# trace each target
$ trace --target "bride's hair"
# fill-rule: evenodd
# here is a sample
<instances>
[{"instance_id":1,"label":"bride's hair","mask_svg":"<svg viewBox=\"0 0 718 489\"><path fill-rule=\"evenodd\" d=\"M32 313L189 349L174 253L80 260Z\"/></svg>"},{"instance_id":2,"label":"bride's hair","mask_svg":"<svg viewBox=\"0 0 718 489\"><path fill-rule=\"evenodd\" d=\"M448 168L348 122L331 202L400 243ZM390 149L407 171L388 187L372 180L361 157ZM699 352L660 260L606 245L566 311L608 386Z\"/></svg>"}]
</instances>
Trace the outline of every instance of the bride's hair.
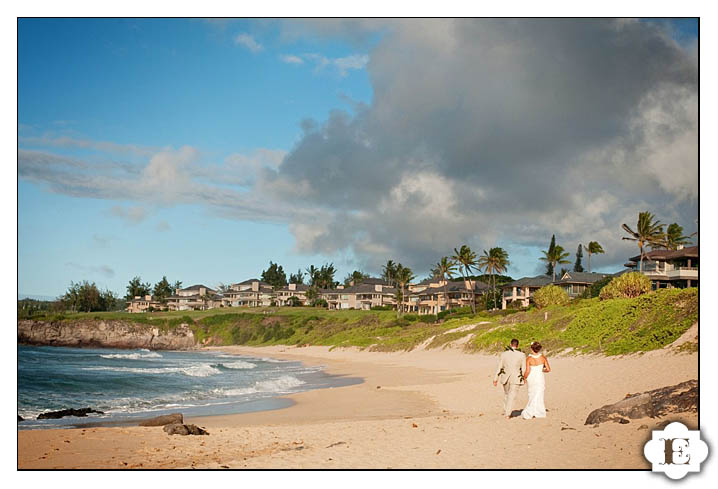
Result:
<instances>
[{"instance_id":1,"label":"bride's hair","mask_svg":"<svg viewBox=\"0 0 718 489\"><path fill-rule=\"evenodd\" d=\"M534 353L538 353L542 348L542 346L539 342L535 341L531 343L531 349L532 349Z\"/></svg>"}]
</instances>

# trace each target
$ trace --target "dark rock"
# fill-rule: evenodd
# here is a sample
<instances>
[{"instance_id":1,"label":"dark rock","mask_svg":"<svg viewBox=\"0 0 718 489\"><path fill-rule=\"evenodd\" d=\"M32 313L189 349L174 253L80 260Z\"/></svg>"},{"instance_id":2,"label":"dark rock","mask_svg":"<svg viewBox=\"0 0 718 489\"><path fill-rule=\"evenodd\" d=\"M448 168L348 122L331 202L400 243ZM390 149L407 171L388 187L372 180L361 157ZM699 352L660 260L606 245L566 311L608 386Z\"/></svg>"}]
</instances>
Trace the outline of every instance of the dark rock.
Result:
<instances>
[{"instance_id":1,"label":"dark rock","mask_svg":"<svg viewBox=\"0 0 718 489\"><path fill-rule=\"evenodd\" d=\"M638 430L647 430L649 428L648 425L644 424L640 425L642 426L639 426Z\"/></svg>"},{"instance_id":2,"label":"dark rock","mask_svg":"<svg viewBox=\"0 0 718 489\"><path fill-rule=\"evenodd\" d=\"M170 435L210 435L207 431L195 425L175 424L170 424L164 426L163 430Z\"/></svg>"},{"instance_id":3,"label":"dark rock","mask_svg":"<svg viewBox=\"0 0 718 489\"><path fill-rule=\"evenodd\" d=\"M160 416L144 420L139 422L139 426L143 426L147 427L152 426L163 426L173 424L183 424L183 415L180 413L172 413L172 414Z\"/></svg>"},{"instance_id":4,"label":"dark rock","mask_svg":"<svg viewBox=\"0 0 718 489\"><path fill-rule=\"evenodd\" d=\"M624 399L613 404L607 405L593 411L588 415L585 424L597 424L608 421L618 422L624 424L630 422L624 418L637 419L647 417L659 417L674 413L697 412L698 392L698 385L697 380L690 380L682 383L628 396Z\"/></svg>"},{"instance_id":5,"label":"dark rock","mask_svg":"<svg viewBox=\"0 0 718 489\"><path fill-rule=\"evenodd\" d=\"M24 421L24 417L23 419L20 415L17 415L18 420L17 418L17 420L18 422L23 421Z\"/></svg>"},{"instance_id":6,"label":"dark rock","mask_svg":"<svg viewBox=\"0 0 718 489\"><path fill-rule=\"evenodd\" d=\"M89 414L93 413L98 414L105 414L101 411L96 410L89 408L73 409L68 409L43 413L38 416L37 419L59 419L68 416L85 417Z\"/></svg>"}]
</instances>

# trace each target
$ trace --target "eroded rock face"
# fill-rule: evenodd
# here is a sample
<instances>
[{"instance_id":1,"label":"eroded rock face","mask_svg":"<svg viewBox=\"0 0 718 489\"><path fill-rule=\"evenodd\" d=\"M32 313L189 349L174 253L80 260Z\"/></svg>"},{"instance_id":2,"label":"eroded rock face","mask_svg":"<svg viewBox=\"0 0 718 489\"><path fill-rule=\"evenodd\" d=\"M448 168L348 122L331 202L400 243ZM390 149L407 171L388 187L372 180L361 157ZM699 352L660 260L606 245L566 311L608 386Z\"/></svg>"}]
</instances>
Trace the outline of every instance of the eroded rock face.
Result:
<instances>
[{"instance_id":1,"label":"eroded rock face","mask_svg":"<svg viewBox=\"0 0 718 489\"><path fill-rule=\"evenodd\" d=\"M660 417L675 413L697 412L698 400L698 380L690 380L682 383L628 396L624 399L613 404L606 405L591 412L586 420L585 425L596 424L608 421L627 423L628 419L637 419L645 417Z\"/></svg>"},{"instance_id":2,"label":"eroded rock face","mask_svg":"<svg viewBox=\"0 0 718 489\"><path fill-rule=\"evenodd\" d=\"M172 424L168 425L165 425L163 429L166 432L170 435L210 435L207 431L193 424L189 425L181 424Z\"/></svg>"},{"instance_id":3,"label":"eroded rock face","mask_svg":"<svg viewBox=\"0 0 718 489\"><path fill-rule=\"evenodd\" d=\"M27 344L55 346L96 347L130 349L142 348L160 350L166 349L177 350L194 348L196 343L193 332L187 324L182 324L174 328L164 331L154 326L122 320L87 320L51 322L28 320L18 321L18 343Z\"/></svg>"},{"instance_id":4,"label":"eroded rock face","mask_svg":"<svg viewBox=\"0 0 718 489\"><path fill-rule=\"evenodd\" d=\"M183 424L183 415L180 413L175 413L156 417L150 419L144 420L139 423L139 426L143 426L147 427L152 426L163 426L173 424Z\"/></svg>"}]
</instances>

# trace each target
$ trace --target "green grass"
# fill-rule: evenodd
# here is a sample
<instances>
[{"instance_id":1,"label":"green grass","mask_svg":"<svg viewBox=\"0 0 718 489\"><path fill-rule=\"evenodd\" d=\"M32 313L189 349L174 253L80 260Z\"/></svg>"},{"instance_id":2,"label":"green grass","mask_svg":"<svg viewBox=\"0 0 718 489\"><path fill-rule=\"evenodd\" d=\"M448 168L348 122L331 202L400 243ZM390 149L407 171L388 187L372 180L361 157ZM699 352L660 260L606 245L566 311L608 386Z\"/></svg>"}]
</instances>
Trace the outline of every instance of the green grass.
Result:
<instances>
[{"instance_id":1,"label":"green grass","mask_svg":"<svg viewBox=\"0 0 718 489\"><path fill-rule=\"evenodd\" d=\"M447 316L441 322L424 322L425 318L410 315L397 319L395 311L331 311L314 308L222 308L205 311L186 311L133 314L121 312L65 314L54 319L64 321L93 320L123 320L168 329L183 323L189 324L201 344L225 345L230 344L261 345L283 344L290 345L321 345L333 347L356 347L382 351L410 350L429 339L428 348L440 348L469 334L474 335L465 346L468 350L502 351L512 338L518 338L523 346L535 340L541 342L549 352L556 352L569 348L578 353L599 353L611 355L651 350L665 346L675 340L698 319L698 289L663 289L634 299L620 299L601 301L597 298L571 301L567 306L556 306L545 309L494 313L480 312L475 315L462 311ZM466 325L476 325L466 331L447 333L447 331Z\"/></svg>"}]
</instances>

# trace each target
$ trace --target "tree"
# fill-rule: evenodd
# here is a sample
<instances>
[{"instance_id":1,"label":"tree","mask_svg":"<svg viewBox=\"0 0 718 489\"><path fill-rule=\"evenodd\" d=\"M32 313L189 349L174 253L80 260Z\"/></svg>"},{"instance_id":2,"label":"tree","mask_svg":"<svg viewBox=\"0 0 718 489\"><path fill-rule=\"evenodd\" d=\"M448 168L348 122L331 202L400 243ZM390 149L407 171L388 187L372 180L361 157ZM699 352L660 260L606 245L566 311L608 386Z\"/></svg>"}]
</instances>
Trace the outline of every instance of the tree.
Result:
<instances>
[{"instance_id":1,"label":"tree","mask_svg":"<svg viewBox=\"0 0 718 489\"><path fill-rule=\"evenodd\" d=\"M217 291L221 293L221 294L225 294L231 290L231 286L223 283L219 283L217 286Z\"/></svg>"},{"instance_id":2,"label":"tree","mask_svg":"<svg viewBox=\"0 0 718 489\"><path fill-rule=\"evenodd\" d=\"M178 280L172 285L173 291L174 294L176 290L181 289L182 289L183 282Z\"/></svg>"},{"instance_id":3,"label":"tree","mask_svg":"<svg viewBox=\"0 0 718 489\"><path fill-rule=\"evenodd\" d=\"M578 272L583 272L584 270L582 263L583 252L582 251L582 246L579 242L578 248L576 254L576 260L574 264L573 271Z\"/></svg>"},{"instance_id":4,"label":"tree","mask_svg":"<svg viewBox=\"0 0 718 489\"><path fill-rule=\"evenodd\" d=\"M261 280L268 283L272 286L274 290L281 288L287 285L286 275L281 265L279 265L270 261L268 269L263 271L261 276Z\"/></svg>"},{"instance_id":5,"label":"tree","mask_svg":"<svg viewBox=\"0 0 718 489\"><path fill-rule=\"evenodd\" d=\"M318 276L319 280L319 285L324 288L333 288L338 284L334 281L334 277L336 273L336 270L332 263L324 264L319 270Z\"/></svg>"},{"instance_id":6,"label":"tree","mask_svg":"<svg viewBox=\"0 0 718 489\"><path fill-rule=\"evenodd\" d=\"M400 311L403 312L404 306L405 291L404 290L405 286L415 278L411 269L407 267L403 267L400 263L396 267L396 273L395 277L396 281L400 286L401 294L401 301L400 303L401 307L397 306L397 318L400 314Z\"/></svg>"},{"instance_id":7,"label":"tree","mask_svg":"<svg viewBox=\"0 0 718 489\"><path fill-rule=\"evenodd\" d=\"M390 286L393 286L395 283L396 266L392 260L388 260L386 264L383 267L382 278L389 283Z\"/></svg>"},{"instance_id":8,"label":"tree","mask_svg":"<svg viewBox=\"0 0 718 489\"><path fill-rule=\"evenodd\" d=\"M117 306L117 298L114 293L108 290L100 291L94 282L91 283L85 280L79 283L72 282L66 293L60 299L64 307L73 311L80 311L89 312L114 310Z\"/></svg>"},{"instance_id":9,"label":"tree","mask_svg":"<svg viewBox=\"0 0 718 489\"><path fill-rule=\"evenodd\" d=\"M344 282L345 287L349 286L352 281L355 285L360 283L365 279L369 278L369 275L364 273L360 271L355 270L355 271L345 277Z\"/></svg>"},{"instance_id":10,"label":"tree","mask_svg":"<svg viewBox=\"0 0 718 489\"><path fill-rule=\"evenodd\" d=\"M127 287L127 293L125 297L126 300L130 301L138 296L143 297L151 294L152 287L150 283L142 283L140 277L136 275L129 283Z\"/></svg>"},{"instance_id":11,"label":"tree","mask_svg":"<svg viewBox=\"0 0 718 489\"><path fill-rule=\"evenodd\" d=\"M297 272L296 274L290 274L289 280L288 280L290 284L295 284L300 285L304 284L304 275L300 268Z\"/></svg>"},{"instance_id":12,"label":"tree","mask_svg":"<svg viewBox=\"0 0 718 489\"><path fill-rule=\"evenodd\" d=\"M320 274L320 270L313 265L309 266L306 270L311 287L312 286L318 285L318 283L320 279L319 274Z\"/></svg>"},{"instance_id":13,"label":"tree","mask_svg":"<svg viewBox=\"0 0 718 489\"><path fill-rule=\"evenodd\" d=\"M306 298L312 303L317 299L319 295L316 286L312 285L307 289L306 294Z\"/></svg>"},{"instance_id":14,"label":"tree","mask_svg":"<svg viewBox=\"0 0 718 489\"><path fill-rule=\"evenodd\" d=\"M450 305L448 295L448 280L451 279L456 271L456 263L450 258L445 256L439 261L431 271L433 275L444 282L444 298L447 310L450 310Z\"/></svg>"},{"instance_id":15,"label":"tree","mask_svg":"<svg viewBox=\"0 0 718 489\"><path fill-rule=\"evenodd\" d=\"M555 271L554 270L554 265L551 263L547 263L546 275L549 276L554 276ZM548 253L553 253L555 246L556 246L555 241L555 234L553 234L551 239L549 248L548 249Z\"/></svg>"},{"instance_id":16,"label":"tree","mask_svg":"<svg viewBox=\"0 0 718 489\"><path fill-rule=\"evenodd\" d=\"M647 211L639 213L638 219L635 232L626 223L622 224L622 228L630 235L627 237L623 237L622 239L636 242L639 248L640 254L639 267L639 271L642 272L642 265L644 254L644 250L645 246L663 242L664 237L663 226L659 221L654 221L655 216Z\"/></svg>"},{"instance_id":17,"label":"tree","mask_svg":"<svg viewBox=\"0 0 718 489\"><path fill-rule=\"evenodd\" d=\"M587 247L585 245L584 248L588 255L588 268L589 274L591 271L591 254L601 254L605 253L603 248L599 243L595 241L590 241Z\"/></svg>"},{"instance_id":18,"label":"tree","mask_svg":"<svg viewBox=\"0 0 718 489\"><path fill-rule=\"evenodd\" d=\"M664 241L661 246L671 250L677 250L680 245L691 244L690 236L683 236L683 227L676 223L671 223L667 228L664 237Z\"/></svg>"},{"instance_id":19,"label":"tree","mask_svg":"<svg viewBox=\"0 0 718 489\"><path fill-rule=\"evenodd\" d=\"M479 258L477 263L479 268L490 274L492 285L492 308L496 308L496 284L494 275L497 273L504 273L510 264L508 257L508 253L501 247L493 247L488 252L484 250L483 255Z\"/></svg>"},{"instance_id":20,"label":"tree","mask_svg":"<svg viewBox=\"0 0 718 489\"><path fill-rule=\"evenodd\" d=\"M477 260L476 253L471 250L467 245L462 245L460 249L454 249L455 254L451 257L459 264L459 269L465 282L467 281L467 277L471 275L471 270L476 266ZM475 294L474 285L472 281L468 279L468 283L471 289L472 302L471 303L472 313L476 314L475 301Z\"/></svg>"},{"instance_id":21,"label":"tree","mask_svg":"<svg viewBox=\"0 0 718 489\"><path fill-rule=\"evenodd\" d=\"M544 261L551 265L552 275L552 280L555 281L556 280L555 267L559 264L567 264L571 262L566 259L570 254L563 249L560 245L554 245L553 249L549 249L549 251L543 251L544 256L539 259Z\"/></svg>"},{"instance_id":22,"label":"tree","mask_svg":"<svg viewBox=\"0 0 718 489\"><path fill-rule=\"evenodd\" d=\"M165 275L163 276L161 281L155 284L153 291L153 295L156 301L157 300L164 302L168 296L173 295L173 290Z\"/></svg>"}]
</instances>

